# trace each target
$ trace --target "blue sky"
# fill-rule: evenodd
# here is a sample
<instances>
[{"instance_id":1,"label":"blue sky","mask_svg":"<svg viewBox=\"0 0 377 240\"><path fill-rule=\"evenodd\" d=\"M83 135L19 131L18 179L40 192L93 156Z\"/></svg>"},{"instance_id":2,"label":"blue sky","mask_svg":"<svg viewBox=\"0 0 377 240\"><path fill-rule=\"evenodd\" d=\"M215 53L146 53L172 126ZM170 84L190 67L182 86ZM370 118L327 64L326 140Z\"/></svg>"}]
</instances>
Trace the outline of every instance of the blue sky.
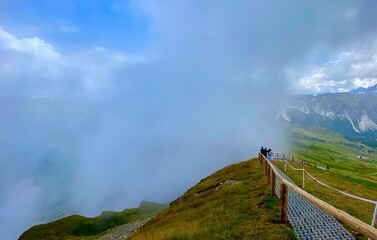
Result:
<instances>
[{"instance_id":1,"label":"blue sky","mask_svg":"<svg viewBox=\"0 0 377 240\"><path fill-rule=\"evenodd\" d=\"M268 117L278 105L285 101L286 93L317 93L346 91L359 86L367 87L377 83L377 1L327 0L305 1L300 0L244 1L213 0L151 1L94 1L0 0L0 133L0 232L9 234L4 239L16 239L24 230L41 221L46 213L63 202L70 205L73 212L93 216L104 210L117 210L137 206L141 200L166 202L176 198L199 180L227 164L251 158L262 145L267 145L274 150L283 152L287 147L281 140L285 131Z\"/></svg>"},{"instance_id":2,"label":"blue sky","mask_svg":"<svg viewBox=\"0 0 377 240\"><path fill-rule=\"evenodd\" d=\"M303 61L298 61L299 65L284 68L285 73L279 77L289 92L302 93L313 93L346 91L359 86L367 87L376 84L377 80L373 73L376 67L373 58L376 47L374 37L375 29L373 25L374 16L370 9L374 9L376 3L349 1L344 1L340 6L336 3L304 3L292 1L287 4L282 4L275 2L263 4L257 1L252 5L261 11L250 12L249 27L255 29L240 38L251 39L250 43L257 54L261 53L260 59L255 60L253 64L261 60L266 61L268 65L276 64L280 65L283 60L288 63L295 54L305 54ZM102 48L117 53L126 55L130 54L148 56L158 54L161 44L160 39L174 39L174 31L185 34L185 31L178 26L181 17L177 13L181 11L201 13L201 3L194 1L184 1L176 8L163 13L164 8L172 4L165 2L163 8L149 1L125 1L121 0L105 1L24 1L20 0L12 1L0 1L0 25L4 31L19 39L26 38L38 38L49 44L63 56ZM232 16L237 25L232 27L236 34L242 31L246 32L241 19L242 15ZM206 14L209 19L216 16L216 6ZM199 33L202 26L193 19L193 23L182 27L196 26ZM219 25L225 23L226 15L220 15ZM252 35L262 33L263 43ZM365 67L361 70L359 66L369 66L369 70ZM249 6L241 1L240 5ZM333 13L324 9L333 9ZM270 17L269 10L275 16ZM291 48L293 43L298 48ZM274 59L281 62L273 63ZM254 26L258 21L262 22Z\"/></svg>"},{"instance_id":3,"label":"blue sky","mask_svg":"<svg viewBox=\"0 0 377 240\"><path fill-rule=\"evenodd\" d=\"M0 4L0 20L4 29L12 29L12 33L20 37L26 37L37 36L45 40L54 44L58 49L69 50L76 47L82 48L99 47L110 48L114 50L131 52L145 49L151 40L149 36L149 23L148 16L137 9L137 6L129 1L49 1L44 0L40 1L2 1Z\"/></svg>"}]
</instances>

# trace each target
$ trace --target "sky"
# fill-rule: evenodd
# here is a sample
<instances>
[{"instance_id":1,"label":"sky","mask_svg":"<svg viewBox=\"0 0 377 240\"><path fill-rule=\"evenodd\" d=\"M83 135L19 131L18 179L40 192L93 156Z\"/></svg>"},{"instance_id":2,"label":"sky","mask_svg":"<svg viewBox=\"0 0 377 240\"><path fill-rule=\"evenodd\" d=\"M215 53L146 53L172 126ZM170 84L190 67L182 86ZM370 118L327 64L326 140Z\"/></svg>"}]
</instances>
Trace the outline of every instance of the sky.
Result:
<instances>
[{"instance_id":1,"label":"sky","mask_svg":"<svg viewBox=\"0 0 377 240\"><path fill-rule=\"evenodd\" d=\"M14 239L31 226L41 221L52 208L69 205L72 212L94 217L105 210L118 210L137 206L142 199L163 202L172 201L201 179L228 164L255 157L261 145L269 146L276 152L283 151L288 147L282 141L285 132L272 116L275 108L291 93L317 94L327 92L348 91L357 87L368 87L377 83L377 14L377 1L227 1L223 0L141 1L109 0L98 1L0 0L0 133L0 232L3 239Z\"/></svg>"}]
</instances>

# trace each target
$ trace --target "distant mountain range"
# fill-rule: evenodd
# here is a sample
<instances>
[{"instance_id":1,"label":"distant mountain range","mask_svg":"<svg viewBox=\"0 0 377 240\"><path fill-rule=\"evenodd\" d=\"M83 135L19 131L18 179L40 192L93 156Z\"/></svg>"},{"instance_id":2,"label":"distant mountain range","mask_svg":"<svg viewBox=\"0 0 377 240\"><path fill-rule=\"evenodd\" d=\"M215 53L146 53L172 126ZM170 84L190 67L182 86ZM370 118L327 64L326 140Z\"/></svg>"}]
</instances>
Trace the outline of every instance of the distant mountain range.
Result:
<instances>
[{"instance_id":1,"label":"distant mountain range","mask_svg":"<svg viewBox=\"0 0 377 240\"><path fill-rule=\"evenodd\" d=\"M377 85L367 88L358 88L346 93L326 93L315 96L311 95L298 95L282 106L277 110L277 117L285 121L298 124L305 126L316 126L330 129L343 135L350 140L355 141L359 141L370 146L377 147Z\"/></svg>"},{"instance_id":2,"label":"distant mountain range","mask_svg":"<svg viewBox=\"0 0 377 240\"><path fill-rule=\"evenodd\" d=\"M377 95L377 84L375 85L367 88L361 87L359 87L350 91L351 94L358 94L373 95Z\"/></svg>"}]
</instances>

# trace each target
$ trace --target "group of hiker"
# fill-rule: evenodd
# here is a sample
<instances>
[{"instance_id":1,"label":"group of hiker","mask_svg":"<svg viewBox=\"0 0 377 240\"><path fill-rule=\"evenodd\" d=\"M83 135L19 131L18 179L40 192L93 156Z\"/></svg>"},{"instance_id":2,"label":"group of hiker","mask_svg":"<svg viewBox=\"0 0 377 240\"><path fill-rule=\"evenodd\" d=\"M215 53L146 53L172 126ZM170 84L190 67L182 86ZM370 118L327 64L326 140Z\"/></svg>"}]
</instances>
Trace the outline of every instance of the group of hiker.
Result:
<instances>
[{"instance_id":1,"label":"group of hiker","mask_svg":"<svg viewBox=\"0 0 377 240\"><path fill-rule=\"evenodd\" d=\"M273 160L273 154L271 150L272 149L265 148L262 146L260 150L260 153L266 157L267 159L272 160Z\"/></svg>"}]
</instances>

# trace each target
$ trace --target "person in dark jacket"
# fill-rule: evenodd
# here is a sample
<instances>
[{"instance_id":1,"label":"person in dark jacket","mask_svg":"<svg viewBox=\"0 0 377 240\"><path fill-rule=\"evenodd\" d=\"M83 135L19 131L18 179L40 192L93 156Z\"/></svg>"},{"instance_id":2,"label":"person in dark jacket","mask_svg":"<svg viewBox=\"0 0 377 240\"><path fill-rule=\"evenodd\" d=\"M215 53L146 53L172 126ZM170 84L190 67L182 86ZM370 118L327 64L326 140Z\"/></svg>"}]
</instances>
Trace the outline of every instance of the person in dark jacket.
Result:
<instances>
[{"instance_id":1,"label":"person in dark jacket","mask_svg":"<svg viewBox=\"0 0 377 240\"><path fill-rule=\"evenodd\" d=\"M262 153L266 158L267 156L267 148L264 148L262 152Z\"/></svg>"}]
</instances>

